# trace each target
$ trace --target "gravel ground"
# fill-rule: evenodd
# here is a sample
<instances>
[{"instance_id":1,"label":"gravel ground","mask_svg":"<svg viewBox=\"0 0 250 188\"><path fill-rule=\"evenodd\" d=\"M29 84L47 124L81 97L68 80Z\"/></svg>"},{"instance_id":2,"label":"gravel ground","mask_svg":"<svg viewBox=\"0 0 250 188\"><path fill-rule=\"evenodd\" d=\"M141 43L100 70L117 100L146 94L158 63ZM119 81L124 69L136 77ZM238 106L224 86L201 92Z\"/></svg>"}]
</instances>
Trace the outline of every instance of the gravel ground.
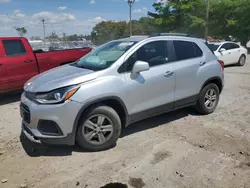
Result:
<instances>
[{"instance_id":1,"label":"gravel ground","mask_svg":"<svg viewBox=\"0 0 250 188\"><path fill-rule=\"evenodd\" d=\"M180 110L149 119L132 125L124 131L115 148L102 152L90 153L83 151L77 147L47 147L30 143L25 138L21 143L19 138L21 121L19 114L19 93L10 94L6 96L1 96L0 109L0 187L5 188L29 187L44 188L70 188L74 187L91 188L110 187L121 188L125 187L140 188L161 188L165 187L178 188L202 188L206 187L233 188L250 188L250 76L250 61L243 67L230 66L225 69L225 85L218 108L213 114L206 116L200 116L196 114L189 108ZM117 181L116 185L109 184Z\"/></svg>"}]
</instances>

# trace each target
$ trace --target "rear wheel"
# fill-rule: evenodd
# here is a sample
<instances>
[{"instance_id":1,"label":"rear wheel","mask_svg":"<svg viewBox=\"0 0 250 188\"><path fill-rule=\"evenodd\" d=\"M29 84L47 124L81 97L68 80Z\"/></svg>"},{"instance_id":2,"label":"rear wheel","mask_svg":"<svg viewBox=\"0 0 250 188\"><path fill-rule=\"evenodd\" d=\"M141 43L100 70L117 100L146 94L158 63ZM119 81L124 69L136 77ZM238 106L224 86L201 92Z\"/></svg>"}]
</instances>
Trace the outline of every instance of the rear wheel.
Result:
<instances>
[{"instance_id":1,"label":"rear wheel","mask_svg":"<svg viewBox=\"0 0 250 188\"><path fill-rule=\"evenodd\" d=\"M245 55L241 55L238 61L237 65L241 66L245 66L244 65L246 61L246 56Z\"/></svg>"},{"instance_id":2,"label":"rear wheel","mask_svg":"<svg viewBox=\"0 0 250 188\"><path fill-rule=\"evenodd\" d=\"M88 110L87 112L80 123L77 131L76 140L79 146L85 149L92 151L99 151L111 148L111 147L115 146L116 142L119 137L121 133L121 121L119 117L119 116L114 109L108 106L99 106Z\"/></svg>"},{"instance_id":3,"label":"rear wheel","mask_svg":"<svg viewBox=\"0 0 250 188\"><path fill-rule=\"evenodd\" d=\"M216 108L218 104L219 100L219 94L220 94L218 86L215 84L211 83L207 85L201 90L200 95L195 107L196 107L197 111L204 115L212 113Z\"/></svg>"}]
</instances>

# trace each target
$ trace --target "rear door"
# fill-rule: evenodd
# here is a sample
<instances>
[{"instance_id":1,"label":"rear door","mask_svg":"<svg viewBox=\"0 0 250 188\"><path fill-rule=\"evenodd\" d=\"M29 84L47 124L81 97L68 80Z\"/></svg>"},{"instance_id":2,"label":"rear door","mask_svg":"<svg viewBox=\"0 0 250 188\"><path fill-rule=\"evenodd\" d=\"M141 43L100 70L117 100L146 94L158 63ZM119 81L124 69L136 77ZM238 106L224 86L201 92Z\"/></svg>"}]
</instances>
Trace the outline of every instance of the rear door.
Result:
<instances>
[{"instance_id":1,"label":"rear door","mask_svg":"<svg viewBox=\"0 0 250 188\"><path fill-rule=\"evenodd\" d=\"M38 69L35 57L33 52L30 46L28 45L24 45L25 43L28 44L28 42L26 39L22 38L23 39L3 39L1 42L5 52L4 57L0 59L0 64L5 64L3 65L7 73L7 82L9 90L21 89L26 81L38 73Z\"/></svg>"},{"instance_id":2,"label":"rear door","mask_svg":"<svg viewBox=\"0 0 250 188\"><path fill-rule=\"evenodd\" d=\"M238 44L234 43L230 43L230 49L231 53L232 63L237 63L239 59L241 54L240 50L240 46Z\"/></svg>"},{"instance_id":3,"label":"rear door","mask_svg":"<svg viewBox=\"0 0 250 188\"><path fill-rule=\"evenodd\" d=\"M199 83L199 81L197 80L200 68L206 65L205 58L202 51L196 43L190 41L186 41L174 40L173 42L173 46L175 53L175 60L173 64L173 68L175 71L176 82L175 97L175 106L176 108L181 107L187 105L196 101L200 89L200 85L195 83Z\"/></svg>"}]
</instances>

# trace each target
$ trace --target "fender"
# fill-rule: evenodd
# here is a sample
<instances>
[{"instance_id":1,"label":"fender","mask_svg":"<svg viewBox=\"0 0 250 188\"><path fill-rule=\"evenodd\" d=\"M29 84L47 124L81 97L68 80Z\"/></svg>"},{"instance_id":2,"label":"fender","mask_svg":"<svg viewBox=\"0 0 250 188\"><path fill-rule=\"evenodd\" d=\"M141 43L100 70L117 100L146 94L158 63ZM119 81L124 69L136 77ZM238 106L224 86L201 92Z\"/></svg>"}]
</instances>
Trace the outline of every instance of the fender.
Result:
<instances>
[{"instance_id":1,"label":"fender","mask_svg":"<svg viewBox=\"0 0 250 188\"><path fill-rule=\"evenodd\" d=\"M215 80L219 82L220 83L216 83L219 84L220 94L223 88L222 81L222 79L220 77L216 76L217 77L212 77L205 81L200 90L200 93L202 89L209 83L211 83L209 82L215 83L213 82L211 81L214 81Z\"/></svg>"},{"instance_id":2,"label":"fender","mask_svg":"<svg viewBox=\"0 0 250 188\"><path fill-rule=\"evenodd\" d=\"M75 119L73 126L72 133L71 133L67 136L70 136L73 142L75 142L75 137L78 125L79 122L82 115L86 109L92 105L103 102L103 101L110 100L114 100L118 101L123 108L126 117L125 118L125 125L126 127L128 122L129 124L130 120L130 116L128 114L127 109L123 101L119 97L115 96L108 96L110 97L106 97L93 100L86 103L85 103L79 111Z\"/></svg>"}]
</instances>

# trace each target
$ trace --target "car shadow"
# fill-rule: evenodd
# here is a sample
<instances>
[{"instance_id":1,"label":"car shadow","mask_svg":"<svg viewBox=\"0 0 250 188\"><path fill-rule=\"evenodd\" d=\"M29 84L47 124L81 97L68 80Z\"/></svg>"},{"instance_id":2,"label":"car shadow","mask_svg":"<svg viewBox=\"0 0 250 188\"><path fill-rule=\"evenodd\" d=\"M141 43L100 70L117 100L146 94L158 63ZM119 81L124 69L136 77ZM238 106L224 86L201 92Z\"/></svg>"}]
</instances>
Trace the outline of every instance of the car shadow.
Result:
<instances>
[{"instance_id":1,"label":"car shadow","mask_svg":"<svg viewBox=\"0 0 250 188\"><path fill-rule=\"evenodd\" d=\"M167 126L168 123L172 122L190 115L193 115L198 116L199 114L195 112L192 108L186 108L178 110L168 113L164 114L150 118L144 120L136 123L134 123L129 126L122 131L121 138L125 137L129 135L135 134L142 131L154 128L160 126ZM84 153L89 152L89 151L81 149L78 145L73 146L64 146L39 144L31 142L22 132L20 136L20 141L25 152L31 157L50 156L67 156L72 155L72 152L79 152Z\"/></svg>"},{"instance_id":2,"label":"car shadow","mask_svg":"<svg viewBox=\"0 0 250 188\"><path fill-rule=\"evenodd\" d=\"M79 147L77 145L72 147L73 146L67 146L51 145L41 144L32 142L22 133L21 133L19 138L22 146L27 155L28 155L31 157L50 156L71 156L73 151L78 152L89 152L83 150Z\"/></svg>"},{"instance_id":3,"label":"car shadow","mask_svg":"<svg viewBox=\"0 0 250 188\"><path fill-rule=\"evenodd\" d=\"M132 124L125 128L122 132L121 137L126 137L126 136L150 129L161 126L167 126L168 123L181 119L190 115L199 116L201 115L197 113L196 113L194 109L192 107L188 107L186 108L185 108L174 111L160 115L149 118Z\"/></svg>"},{"instance_id":4,"label":"car shadow","mask_svg":"<svg viewBox=\"0 0 250 188\"><path fill-rule=\"evenodd\" d=\"M0 94L0 106L3 105L4 105L20 101L21 96L22 92L23 91L14 91L16 92L11 92L4 94Z\"/></svg>"}]
</instances>

